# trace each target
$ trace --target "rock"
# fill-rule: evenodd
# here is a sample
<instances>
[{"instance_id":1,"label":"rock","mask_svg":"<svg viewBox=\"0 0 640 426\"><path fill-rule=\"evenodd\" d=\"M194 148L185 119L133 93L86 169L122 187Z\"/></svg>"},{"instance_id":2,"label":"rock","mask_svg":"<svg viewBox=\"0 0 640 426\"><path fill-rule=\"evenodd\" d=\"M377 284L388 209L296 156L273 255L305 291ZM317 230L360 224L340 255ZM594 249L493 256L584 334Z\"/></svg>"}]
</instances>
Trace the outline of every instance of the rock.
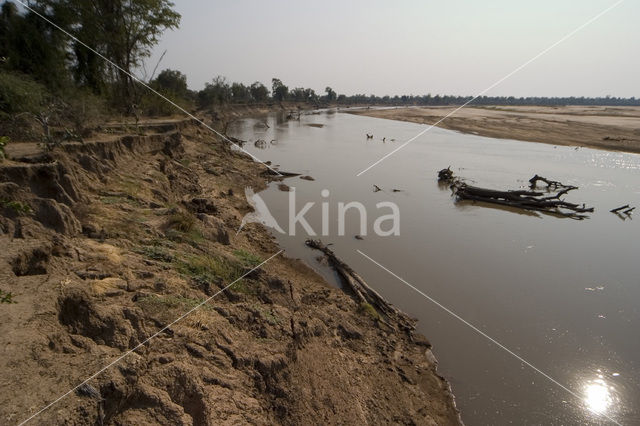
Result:
<instances>
[{"instance_id":1,"label":"rock","mask_svg":"<svg viewBox=\"0 0 640 426\"><path fill-rule=\"evenodd\" d=\"M212 200L206 198L198 197L193 197L189 202L185 203L188 208L195 213L204 214L210 214L217 213L218 210L214 204Z\"/></svg>"},{"instance_id":2,"label":"rock","mask_svg":"<svg viewBox=\"0 0 640 426\"><path fill-rule=\"evenodd\" d=\"M307 175L303 176L300 176L300 179L311 181L315 181L316 180L312 177Z\"/></svg>"},{"instance_id":3,"label":"rock","mask_svg":"<svg viewBox=\"0 0 640 426\"><path fill-rule=\"evenodd\" d=\"M158 361L162 364L167 364L175 361L175 355L174 355L170 353L167 353L160 356L159 355Z\"/></svg>"}]
</instances>

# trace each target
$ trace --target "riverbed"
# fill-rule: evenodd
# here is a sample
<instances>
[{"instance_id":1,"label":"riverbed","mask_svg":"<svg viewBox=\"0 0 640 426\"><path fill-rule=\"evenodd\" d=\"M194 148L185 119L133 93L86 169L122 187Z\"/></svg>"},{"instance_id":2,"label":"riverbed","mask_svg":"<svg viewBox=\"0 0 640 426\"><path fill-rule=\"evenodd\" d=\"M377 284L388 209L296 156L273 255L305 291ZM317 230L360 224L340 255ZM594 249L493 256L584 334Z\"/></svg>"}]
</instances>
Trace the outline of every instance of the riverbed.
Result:
<instances>
[{"instance_id":1,"label":"riverbed","mask_svg":"<svg viewBox=\"0 0 640 426\"><path fill-rule=\"evenodd\" d=\"M622 219L608 211L623 204L640 205L640 155L483 137L435 128L362 175L355 175L424 129L425 125L346 114L330 110L304 114L299 120L287 120L284 113L232 122L228 133L249 142L243 147L258 158L284 170L312 177L314 181L293 177L283 181L296 192L281 191L276 181L259 194L284 233L273 233L289 257L301 258L336 285L341 285L332 271L317 260L319 253L304 247L310 232L298 224L294 232L288 227L290 198L295 193L296 212L313 202L304 216L315 234L311 236L333 244L332 249L393 304L418 319L418 330L432 342L440 373L450 381L465 424L571 424L575 423L630 424L640 422L640 342L636 336L640 323L640 273L638 220ZM475 185L500 189L523 189L535 173L580 188L567 194L566 200L595 207L595 212L582 221L468 203L456 203L447 187L437 184L437 171L448 166ZM391 210L375 206L382 202L394 202L400 212L399 235L375 235L373 223ZM355 209L348 211L343 235L339 235L339 203L360 202L366 209L365 230ZM370 257L406 282L395 277L360 253Z\"/></svg>"}]
</instances>

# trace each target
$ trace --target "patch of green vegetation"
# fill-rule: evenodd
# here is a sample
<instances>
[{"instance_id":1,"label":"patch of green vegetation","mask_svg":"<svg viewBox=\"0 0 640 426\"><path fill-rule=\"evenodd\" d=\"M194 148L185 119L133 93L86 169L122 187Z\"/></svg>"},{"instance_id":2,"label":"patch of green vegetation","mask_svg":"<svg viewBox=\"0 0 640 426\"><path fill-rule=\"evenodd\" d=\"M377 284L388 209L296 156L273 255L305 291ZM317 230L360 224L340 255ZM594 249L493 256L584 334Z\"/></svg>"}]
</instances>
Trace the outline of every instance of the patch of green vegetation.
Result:
<instances>
[{"instance_id":1,"label":"patch of green vegetation","mask_svg":"<svg viewBox=\"0 0 640 426\"><path fill-rule=\"evenodd\" d=\"M150 259L163 262L173 262L175 258L173 254L166 248L158 245L154 245L152 246L146 246L136 249L135 252L139 254L143 255Z\"/></svg>"},{"instance_id":2,"label":"patch of green vegetation","mask_svg":"<svg viewBox=\"0 0 640 426\"><path fill-rule=\"evenodd\" d=\"M190 159L186 158L183 158L176 161L180 162L179 163L185 167L189 167L191 165L192 161Z\"/></svg>"},{"instance_id":3,"label":"patch of green vegetation","mask_svg":"<svg viewBox=\"0 0 640 426\"><path fill-rule=\"evenodd\" d=\"M101 196L100 201L104 204L108 205L112 205L126 203L136 207L141 207L140 203L136 200L125 196Z\"/></svg>"},{"instance_id":4,"label":"patch of green vegetation","mask_svg":"<svg viewBox=\"0 0 640 426\"><path fill-rule=\"evenodd\" d=\"M0 199L0 206L13 210L16 214L21 215L27 215L32 213L33 211L31 207L28 204L17 201L13 201L2 199Z\"/></svg>"},{"instance_id":5,"label":"patch of green vegetation","mask_svg":"<svg viewBox=\"0 0 640 426\"><path fill-rule=\"evenodd\" d=\"M270 311L264 310L266 311L262 311L263 314L268 323L272 325L277 325L280 323L280 319L277 315Z\"/></svg>"},{"instance_id":6,"label":"patch of green vegetation","mask_svg":"<svg viewBox=\"0 0 640 426\"><path fill-rule=\"evenodd\" d=\"M18 303L13 300L13 294L10 292L6 292L2 290L0 290L0 304L11 304Z\"/></svg>"},{"instance_id":7,"label":"patch of green vegetation","mask_svg":"<svg viewBox=\"0 0 640 426\"><path fill-rule=\"evenodd\" d=\"M362 302L357 310L362 314L368 315L371 319L375 320L379 320L380 319L380 315L377 311L371 304L364 302Z\"/></svg>"},{"instance_id":8,"label":"patch of green vegetation","mask_svg":"<svg viewBox=\"0 0 640 426\"><path fill-rule=\"evenodd\" d=\"M242 262L243 266L250 268L254 268L258 265L264 261L260 257L242 249L234 250L234 255Z\"/></svg>"},{"instance_id":9,"label":"patch of green vegetation","mask_svg":"<svg viewBox=\"0 0 640 426\"><path fill-rule=\"evenodd\" d=\"M226 281L231 281L242 275L242 268L238 263L230 261L222 257L216 257L205 255L198 255L194 256L190 256L182 260L176 261L176 269L182 274L201 284L208 283L220 283Z\"/></svg>"},{"instance_id":10,"label":"patch of green vegetation","mask_svg":"<svg viewBox=\"0 0 640 426\"><path fill-rule=\"evenodd\" d=\"M230 283L236 280L239 280L228 288L238 293L249 295L255 295L255 290L252 284L243 279L237 279L245 273L246 269L242 263L222 257L215 257L207 255L196 255L179 260L174 263L176 270L183 275L189 278L198 285L213 284L220 286L224 283Z\"/></svg>"},{"instance_id":11,"label":"patch of green vegetation","mask_svg":"<svg viewBox=\"0 0 640 426\"><path fill-rule=\"evenodd\" d=\"M240 280L230 286L230 290L247 295L255 295L256 293L255 288L251 284L244 280Z\"/></svg>"},{"instance_id":12,"label":"patch of green vegetation","mask_svg":"<svg viewBox=\"0 0 640 426\"><path fill-rule=\"evenodd\" d=\"M8 137L4 136L1 137L0 138L0 161L4 160L6 157L5 149L6 145L10 142L10 140Z\"/></svg>"},{"instance_id":13,"label":"patch of green vegetation","mask_svg":"<svg viewBox=\"0 0 640 426\"><path fill-rule=\"evenodd\" d=\"M172 295L163 296L155 295L151 295L138 298L137 302L144 308L151 310L157 310L176 309L187 310L192 309L202 304L207 299L198 299ZM213 311L213 307L207 304L203 304L200 309Z\"/></svg>"},{"instance_id":14,"label":"patch of green vegetation","mask_svg":"<svg viewBox=\"0 0 640 426\"><path fill-rule=\"evenodd\" d=\"M135 199L142 190L143 190L141 184L137 181L133 179L129 178L124 178L118 185L122 191L130 197Z\"/></svg>"},{"instance_id":15,"label":"patch of green vegetation","mask_svg":"<svg viewBox=\"0 0 640 426\"><path fill-rule=\"evenodd\" d=\"M175 230L185 234L191 232L195 225L195 218L193 215L183 211L177 211L169 216L167 220L166 227L169 230Z\"/></svg>"}]
</instances>

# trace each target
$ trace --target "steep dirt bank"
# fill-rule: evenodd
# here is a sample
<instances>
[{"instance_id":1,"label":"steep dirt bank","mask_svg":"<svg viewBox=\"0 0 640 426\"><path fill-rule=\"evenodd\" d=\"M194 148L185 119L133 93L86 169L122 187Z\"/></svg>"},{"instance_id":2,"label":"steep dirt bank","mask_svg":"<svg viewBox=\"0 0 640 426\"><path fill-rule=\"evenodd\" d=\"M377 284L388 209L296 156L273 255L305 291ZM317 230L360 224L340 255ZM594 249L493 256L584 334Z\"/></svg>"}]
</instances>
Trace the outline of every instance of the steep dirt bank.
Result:
<instances>
[{"instance_id":1,"label":"steep dirt bank","mask_svg":"<svg viewBox=\"0 0 640 426\"><path fill-rule=\"evenodd\" d=\"M581 146L601 149L640 153L640 107L603 107L599 106L587 107L570 106L552 107L519 107L498 106L494 107L464 107L437 125L443 128L490 137L511 139L560 145ZM349 111L354 114L425 124L434 124L457 107L415 107L413 108L395 108L379 110L374 109Z\"/></svg>"},{"instance_id":2,"label":"steep dirt bank","mask_svg":"<svg viewBox=\"0 0 640 426\"><path fill-rule=\"evenodd\" d=\"M188 121L143 125L144 135L97 135L91 142L68 144L48 155L40 155L34 144L9 147L13 160L0 163L0 246L0 290L13 293L14 304L0 304L1 424L17 424L57 398L279 250L266 229L252 223L236 236L243 215L251 210L243 195L247 185L260 190L265 184L260 167ZM436 372L428 340L412 331L379 321L378 313L358 304L350 295L330 286L303 264L280 255L135 351L37 417L33 424L336 424L457 424L459 420L448 385Z\"/></svg>"}]
</instances>

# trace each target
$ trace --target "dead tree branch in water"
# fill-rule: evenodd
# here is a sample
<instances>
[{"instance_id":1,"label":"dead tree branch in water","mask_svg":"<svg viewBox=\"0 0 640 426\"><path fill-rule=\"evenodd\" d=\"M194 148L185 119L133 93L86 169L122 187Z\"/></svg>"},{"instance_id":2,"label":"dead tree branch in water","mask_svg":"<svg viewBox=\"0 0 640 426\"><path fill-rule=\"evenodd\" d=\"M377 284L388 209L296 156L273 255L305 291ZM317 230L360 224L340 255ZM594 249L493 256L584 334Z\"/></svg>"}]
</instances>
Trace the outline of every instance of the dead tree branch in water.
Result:
<instances>
[{"instance_id":1,"label":"dead tree branch in water","mask_svg":"<svg viewBox=\"0 0 640 426\"><path fill-rule=\"evenodd\" d=\"M305 245L323 252L328 259L329 263L340 276L359 302L361 306L364 304L370 305L392 322L396 324L402 329L410 332L415 329L415 321L389 303L378 293L369 286L352 268L342 261L325 245L319 240L312 240L310 239L305 241ZM379 320L389 327L394 328L392 324L382 318Z\"/></svg>"},{"instance_id":2,"label":"dead tree branch in water","mask_svg":"<svg viewBox=\"0 0 640 426\"><path fill-rule=\"evenodd\" d=\"M578 188L574 186L562 184L561 182L547 179L536 174L530 181L530 190L513 190L505 191L482 188L469 185L455 176L450 168L439 170L438 177L439 182L450 183L451 188L457 199L483 202L545 213L580 220L589 217L583 213L590 213L594 211L593 207L588 207L584 204L580 205L562 200L561 197L569 192ZM536 191L535 189L539 180L547 184L547 192ZM558 192L547 195L554 190Z\"/></svg>"}]
</instances>

